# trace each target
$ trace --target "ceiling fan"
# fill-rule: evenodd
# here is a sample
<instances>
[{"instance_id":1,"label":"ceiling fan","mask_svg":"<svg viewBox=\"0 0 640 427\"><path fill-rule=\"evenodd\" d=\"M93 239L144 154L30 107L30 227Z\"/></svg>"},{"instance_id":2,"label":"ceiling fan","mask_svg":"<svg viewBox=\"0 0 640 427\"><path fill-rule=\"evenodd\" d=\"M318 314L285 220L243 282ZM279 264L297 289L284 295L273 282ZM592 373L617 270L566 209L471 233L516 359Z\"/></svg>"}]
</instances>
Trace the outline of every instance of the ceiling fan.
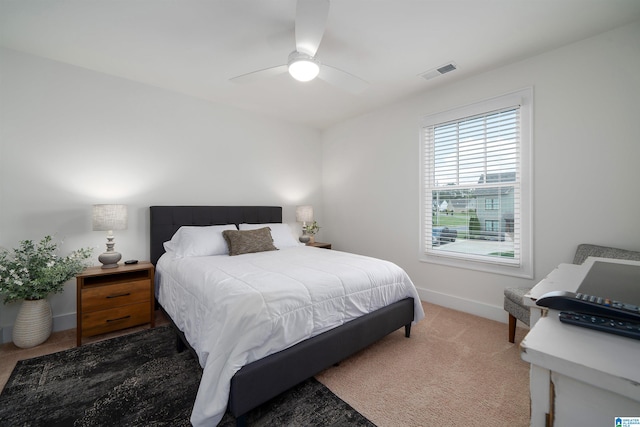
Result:
<instances>
[{"instance_id":1,"label":"ceiling fan","mask_svg":"<svg viewBox=\"0 0 640 427\"><path fill-rule=\"evenodd\" d=\"M286 64L259 70L235 77L229 80L236 83L247 83L288 72L294 79L304 82L311 81L317 77L344 90L357 94L361 92L368 86L367 82L343 70L322 63L316 59L316 54L325 31L329 8L329 0L297 0L295 24L295 37L296 49L289 56Z\"/></svg>"}]
</instances>

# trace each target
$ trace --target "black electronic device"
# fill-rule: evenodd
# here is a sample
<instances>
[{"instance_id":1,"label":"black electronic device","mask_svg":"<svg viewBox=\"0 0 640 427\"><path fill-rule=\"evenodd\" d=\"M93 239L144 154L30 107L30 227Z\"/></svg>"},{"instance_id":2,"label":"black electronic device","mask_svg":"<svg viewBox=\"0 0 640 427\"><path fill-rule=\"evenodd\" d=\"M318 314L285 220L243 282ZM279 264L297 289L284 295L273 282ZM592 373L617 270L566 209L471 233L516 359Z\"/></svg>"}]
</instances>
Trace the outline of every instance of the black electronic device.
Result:
<instances>
[{"instance_id":1,"label":"black electronic device","mask_svg":"<svg viewBox=\"0 0 640 427\"><path fill-rule=\"evenodd\" d=\"M127 260L123 263L126 265L130 265L139 263L138 262L138 260L131 259L133 260Z\"/></svg>"},{"instance_id":2,"label":"black electronic device","mask_svg":"<svg viewBox=\"0 0 640 427\"><path fill-rule=\"evenodd\" d=\"M570 324L591 329L618 335L629 338L640 340L640 322L617 320L605 317L591 315L573 312L568 312L562 311L559 315L559 320L564 323Z\"/></svg>"},{"instance_id":3,"label":"black electronic device","mask_svg":"<svg viewBox=\"0 0 640 427\"><path fill-rule=\"evenodd\" d=\"M536 300L537 305L561 311L559 318L560 322L636 339L640 339L640 265L600 261L595 261L575 292L561 291L555 291L544 294Z\"/></svg>"},{"instance_id":4,"label":"black electronic device","mask_svg":"<svg viewBox=\"0 0 640 427\"><path fill-rule=\"evenodd\" d=\"M578 293L592 295L605 296L612 300L622 301L629 304L640 306L640 265L636 263L630 264L612 262L596 261L592 265L576 291Z\"/></svg>"},{"instance_id":5,"label":"black electronic device","mask_svg":"<svg viewBox=\"0 0 640 427\"><path fill-rule=\"evenodd\" d=\"M581 293L576 293L565 291L552 291L535 300L537 305L561 311L567 311L614 319L640 323L640 308L636 305L621 302L604 297L600 297Z\"/></svg>"}]
</instances>

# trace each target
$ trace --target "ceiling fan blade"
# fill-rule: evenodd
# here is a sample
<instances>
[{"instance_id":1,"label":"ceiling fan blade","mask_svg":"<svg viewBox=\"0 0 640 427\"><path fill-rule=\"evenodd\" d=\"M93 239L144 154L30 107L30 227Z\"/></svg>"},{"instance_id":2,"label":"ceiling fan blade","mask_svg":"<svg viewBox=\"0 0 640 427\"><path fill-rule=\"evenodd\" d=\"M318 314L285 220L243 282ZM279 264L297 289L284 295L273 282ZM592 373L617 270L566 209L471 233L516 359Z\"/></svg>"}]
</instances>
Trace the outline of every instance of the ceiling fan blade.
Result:
<instances>
[{"instance_id":1,"label":"ceiling fan blade","mask_svg":"<svg viewBox=\"0 0 640 427\"><path fill-rule=\"evenodd\" d=\"M329 10L329 0L298 0L296 8L295 30L296 48L297 51L308 55L314 58L324 34Z\"/></svg>"},{"instance_id":2,"label":"ceiling fan blade","mask_svg":"<svg viewBox=\"0 0 640 427\"><path fill-rule=\"evenodd\" d=\"M287 65L281 65L272 67L252 72L231 78L230 81L241 84L249 83L278 75L287 72Z\"/></svg>"},{"instance_id":3,"label":"ceiling fan blade","mask_svg":"<svg viewBox=\"0 0 640 427\"><path fill-rule=\"evenodd\" d=\"M337 87L354 94L358 94L363 92L368 87L369 83L347 72L334 67L323 64L322 63L318 77Z\"/></svg>"}]
</instances>

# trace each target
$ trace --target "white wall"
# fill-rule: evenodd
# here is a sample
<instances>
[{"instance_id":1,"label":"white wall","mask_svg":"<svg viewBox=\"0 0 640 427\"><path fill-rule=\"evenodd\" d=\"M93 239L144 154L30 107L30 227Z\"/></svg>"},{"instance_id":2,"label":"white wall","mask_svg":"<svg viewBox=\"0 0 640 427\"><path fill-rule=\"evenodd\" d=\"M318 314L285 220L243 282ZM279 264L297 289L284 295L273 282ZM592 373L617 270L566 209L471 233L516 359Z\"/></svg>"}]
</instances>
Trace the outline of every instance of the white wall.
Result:
<instances>
[{"instance_id":1,"label":"white wall","mask_svg":"<svg viewBox=\"0 0 640 427\"><path fill-rule=\"evenodd\" d=\"M13 249L21 239L39 239L50 233L65 241L61 248L62 255L79 247L95 247L93 263L98 264L97 256L105 250L106 233L91 231L91 205L97 203L124 203L129 207L129 228L116 233L116 248L125 258L148 259L148 206L165 204L224 205L283 205L285 222L295 223L295 204L313 204L321 222L321 163L304 160L321 158L320 134L316 130L266 119L251 114L88 70L9 50L1 49L0 54L0 246ZM55 330L75 327L75 283L66 284L65 293L51 296ZM4 305L0 304L0 338L8 341L19 303Z\"/></svg>"},{"instance_id":2,"label":"white wall","mask_svg":"<svg viewBox=\"0 0 640 427\"><path fill-rule=\"evenodd\" d=\"M502 309L503 289L507 286L532 286L560 263L571 262L578 243L593 243L640 251L640 228L637 221L640 208L640 108L640 21L613 31L416 96L411 99L345 122L323 133L323 179L325 240L332 241L334 248L393 260L407 270L425 300L506 322L506 314ZM419 262L419 123L423 116L472 103L523 88L534 86L534 280L528 280Z\"/></svg>"},{"instance_id":3,"label":"white wall","mask_svg":"<svg viewBox=\"0 0 640 427\"><path fill-rule=\"evenodd\" d=\"M320 240L333 242L334 248L390 259L406 269L426 300L504 321L502 298L504 286L532 286L561 262L570 262L577 243L588 242L640 250L640 229L637 225L640 197L636 187L640 179L640 123L637 104L640 98L640 22L581 42L429 92L331 128L322 134L304 127L268 120L248 113L95 72L0 48L0 246L13 247L22 239L38 239L49 233L63 239L62 253L83 246L95 247L94 264L104 248L104 233L91 231L90 216L92 203L126 203L130 209L129 229L116 233L116 248L126 258L148 258L148 206L156 204L256 204L283 205L285 222L294 222L295 204L314 204L322 230ZM419 177L418 133L420 119L425 115L485 99L527 86L534 86L534 231L535 279L526 280L418 262ZM56 330L75 326L75 285L70 281L63 294L51 296ZM19 304L0 305L0 340L8 341Z\"/></svg>"}]
</instances>

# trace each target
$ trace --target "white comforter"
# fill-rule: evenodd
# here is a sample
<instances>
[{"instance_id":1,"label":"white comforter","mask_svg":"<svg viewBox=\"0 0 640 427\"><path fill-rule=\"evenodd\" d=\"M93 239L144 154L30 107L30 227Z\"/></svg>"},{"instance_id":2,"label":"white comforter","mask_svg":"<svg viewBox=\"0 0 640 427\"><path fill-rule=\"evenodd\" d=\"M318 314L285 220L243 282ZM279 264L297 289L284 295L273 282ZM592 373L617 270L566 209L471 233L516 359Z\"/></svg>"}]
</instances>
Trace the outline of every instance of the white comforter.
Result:
<instances>
[{"instance_id":1,"label":"white comforter","mask_svg":"<svg viewBox=\"0 0 640 427\"><path fill-rule=\"evenodd\" d=\"M231 378L242 366L284 349L355 318L407 297L413 297L415 302L415 323L425 316L415 287L406 273L393 263L372 258L337 251L307 247L294 247L277 251L231 256L194 257L177 259L168 254L163 255L157 265L158 300L172 318L197 353L203 374L191 417L193 426L215 426L222 419L227 405Z\"/></svg>"}]
</instances>

